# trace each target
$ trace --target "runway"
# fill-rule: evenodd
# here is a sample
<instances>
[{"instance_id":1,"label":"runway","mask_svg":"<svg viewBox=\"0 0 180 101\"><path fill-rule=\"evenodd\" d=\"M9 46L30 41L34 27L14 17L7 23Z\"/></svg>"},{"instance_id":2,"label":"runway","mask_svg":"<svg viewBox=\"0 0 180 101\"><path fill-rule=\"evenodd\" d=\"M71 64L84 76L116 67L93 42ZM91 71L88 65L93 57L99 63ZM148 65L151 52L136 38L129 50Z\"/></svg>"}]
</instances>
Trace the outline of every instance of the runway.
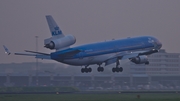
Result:
<instances>
[{"instance_id":1,"label":"runway","mask_svg":"<svg viewBox=\"0 0 180 101\"><path fill-rule=\"evenodd\" d=\"M180 93L180 91L79 91L77 92L0 92L0 94L117 94L124 93L122 94L129 93Z\"/></svg>"}]
</instances>

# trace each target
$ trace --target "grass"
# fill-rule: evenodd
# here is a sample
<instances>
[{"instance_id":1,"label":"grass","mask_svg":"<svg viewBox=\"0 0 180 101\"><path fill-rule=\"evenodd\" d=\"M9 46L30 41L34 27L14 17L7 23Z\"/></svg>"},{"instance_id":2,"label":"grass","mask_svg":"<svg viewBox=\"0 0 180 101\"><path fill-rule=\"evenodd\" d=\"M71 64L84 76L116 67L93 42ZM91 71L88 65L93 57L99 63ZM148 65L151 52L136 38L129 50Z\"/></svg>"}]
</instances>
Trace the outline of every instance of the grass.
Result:
<instances>
[{"instance_id":1,"label":"grass","mask_svg":"<svg viewBox=\"0 0 180 101\"><path fill-rule=\"evenodd\" d=\"M180 101L180 94L176 93L142 93L136 94L138 93L122 93L120 94L57 94L59 95L55 94L1 94L0 97L0 101ZM140 97L138 100L137 95L140 95Z\"/></svg>"},{"instance_id":2,"label":"grass","mask_svg":"<svg viewBox=\"0 0 180 101\"><path fill-rule=\"evenodd\" d=\"M58 92L56 91L61 92L78 92L78 89L73 87L0 87L0 93L13 92L13 93L24 92Z\"/></svg>"}]
</instances>

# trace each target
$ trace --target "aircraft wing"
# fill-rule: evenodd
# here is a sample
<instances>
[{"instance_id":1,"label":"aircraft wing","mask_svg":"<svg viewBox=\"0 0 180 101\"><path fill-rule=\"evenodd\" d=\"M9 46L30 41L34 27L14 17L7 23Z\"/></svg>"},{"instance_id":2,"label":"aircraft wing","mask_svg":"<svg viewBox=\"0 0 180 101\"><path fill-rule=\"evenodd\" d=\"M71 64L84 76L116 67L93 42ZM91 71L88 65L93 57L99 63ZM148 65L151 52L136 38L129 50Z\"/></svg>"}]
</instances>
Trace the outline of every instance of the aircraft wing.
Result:
<instances>
[{"instance_id":1,"label":"aircraft wing","mask_svg":"<svg viewBox=\"0 0 180 101\"><path fill-rule=\"evenodd\" d=\"M33 53L45 55L49 56L50 54L39 52L27 50L24 51L26 52Z\"/></svg>"},{"instance_id":2,"label":"aircraft wing","mask_svg":"<svg viewBox=\"0 0 180 101\"><path fill-rule=\"evenodd\" d=\"M158 50L152 49L153 50L143 51L139 51L127 53L122 56L121 60L125 59L129 59L135 57L143 55L148 55L158 52Z\"/></svg>"},{"instance_id":3,"label":"aircraft wing","mask_svg":"<svg viewBox=\"0 0 180 101\"><path fill-rule=\"evenodd\" d=\"M26 52L30 52L28 53L13 53L16 55L20 55L31 56L35 56L35 58L46 59L51 59L50 54L39 52L32 51L26 50L24 51Z\"/></svg>"},{"instance_id":4,"label":"aircraft wing","mask_svg":"<svg viewBox=\"0 0 180 101\"><path fill-rule=\"evenodd\" d=\"M150 54L158 52L158 50L153 50L155 49L151 50L142 51L130 52L124 52L117 54L112 57L111 57L108 59L103 62L105 62L105 66L108 65L109 65L116 62L117 60L120 61L118 60L130 59L138 56L145 55L150 55Z\"/></svg>"}]
</instances>

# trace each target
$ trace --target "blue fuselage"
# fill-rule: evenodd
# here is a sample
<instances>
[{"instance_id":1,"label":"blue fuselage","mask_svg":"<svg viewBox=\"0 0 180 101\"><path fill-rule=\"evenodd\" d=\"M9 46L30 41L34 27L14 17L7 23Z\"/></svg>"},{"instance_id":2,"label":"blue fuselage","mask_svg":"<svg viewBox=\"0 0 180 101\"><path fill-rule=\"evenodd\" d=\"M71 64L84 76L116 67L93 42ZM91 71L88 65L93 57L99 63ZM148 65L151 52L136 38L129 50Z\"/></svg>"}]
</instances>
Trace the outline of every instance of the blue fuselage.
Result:
<instances>
[{"instance_id":1,"label":"blue fuselage","mask_svg":"<svg viewBox=\"0 0 180 101\"><path fill-rule=\"evenodd\" d=\"M127 51L131 52L132 51L148 49L160 49L162 45L156 38L149 36L144 36L142 37L128 38L124 39L114 40L102 42L87 44L75 47L60 51L58 51L51 53L51 57L52 59L60 62L64 60L65 59L73 59L89 57L93 56L97 56L107 54L122 52ZM70 51L74 51L72 50L77 50L81 51L76 54L64 56L60 56L60 54L63 54Z\"/></svg>"}]
</instances>

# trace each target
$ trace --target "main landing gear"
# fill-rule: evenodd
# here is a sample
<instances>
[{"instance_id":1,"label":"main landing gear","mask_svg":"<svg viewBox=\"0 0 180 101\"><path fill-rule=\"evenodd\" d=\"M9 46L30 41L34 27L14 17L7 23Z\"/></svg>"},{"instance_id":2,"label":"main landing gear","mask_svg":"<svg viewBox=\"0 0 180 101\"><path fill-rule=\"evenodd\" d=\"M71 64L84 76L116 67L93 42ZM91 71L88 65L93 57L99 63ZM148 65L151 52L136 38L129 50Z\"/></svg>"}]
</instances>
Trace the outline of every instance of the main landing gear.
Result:
<instances>
[{"instance_id":1,"label":"main landing gear","mask_svg":"<svg viewBox=\"0 0 180 101\"><path fill-rule=\"evenodd\" d=\"M98 72L103 72L104 70L104 68L99 65L99 67L97 69Z\"/></svg>"},{"instance_id":2,"label":"main landing gear","mask_svg":"<svg viewBox=\"0 0 180 101\"><path fill-rule=\"evenodd\" d=\"M90 68L91 67L87 68L88 66L88 65L84 67L86 68L83 68L82 67L81 72L84 73L92 72L92 69ZM98 72L103 72L104 70L104 68L99 65L99 67L97 69Z\"/></svg>"},{"instance_id":3,"label":"main landing gear","mask_svg":"<svg viewBox=\"0 0 180 101\"><path fill-rule=\"evenodd\" d=\"M117 60L116 63L116 67L114 68L112 68L112 72L122 72L123 70L123 68L122 67L118 67L120 63L119 64L119 60Z\"/></svg>"},{"instance_id":4,"label":"main landing gear","mask_svg":"<svg viewBox=\"0 0 180 101\"><path fill-rule=\"evenodd\" d=\"M90 68L86 68L89 66L85 66L85 68L82 68L81 71L82 73L86 72L85 73L91 72L93 70L89 67Z\"/></svg>"},{"instance_id":5,"label":"main landing gear","mask_svg":"<svg viewBox=\"0 0 180 101\"><path fill-rule=\"evenodd\" d=\"M116 63L116 67L112 68L112 72L114 73L115 72L122 72L123 70L123 68L118 66L120 65L119 60L117 60ZM85 66L85 68L83 68L82 67L81 72L84 73L92 72L92 70L89 66L89 68L86 68L90 65L86 65L88 66ZM104 70L103 66L102 68L100 63L99 65L98 63L99 67L97 69L98 72L103 72ZM147 64L148 64L148 63L147 62Z\"/></svg>"},{"instance_id":6,"label":"main landing gear","mask_svg":"<svg viewBox=\"0 0 180 101\"><path fill-rule=\"evenodd\" d=\"M114 67L116 68L112 68L112 72L122 72L123 70L123 68L121 67Z\"/></svg>"}]
</instances>

